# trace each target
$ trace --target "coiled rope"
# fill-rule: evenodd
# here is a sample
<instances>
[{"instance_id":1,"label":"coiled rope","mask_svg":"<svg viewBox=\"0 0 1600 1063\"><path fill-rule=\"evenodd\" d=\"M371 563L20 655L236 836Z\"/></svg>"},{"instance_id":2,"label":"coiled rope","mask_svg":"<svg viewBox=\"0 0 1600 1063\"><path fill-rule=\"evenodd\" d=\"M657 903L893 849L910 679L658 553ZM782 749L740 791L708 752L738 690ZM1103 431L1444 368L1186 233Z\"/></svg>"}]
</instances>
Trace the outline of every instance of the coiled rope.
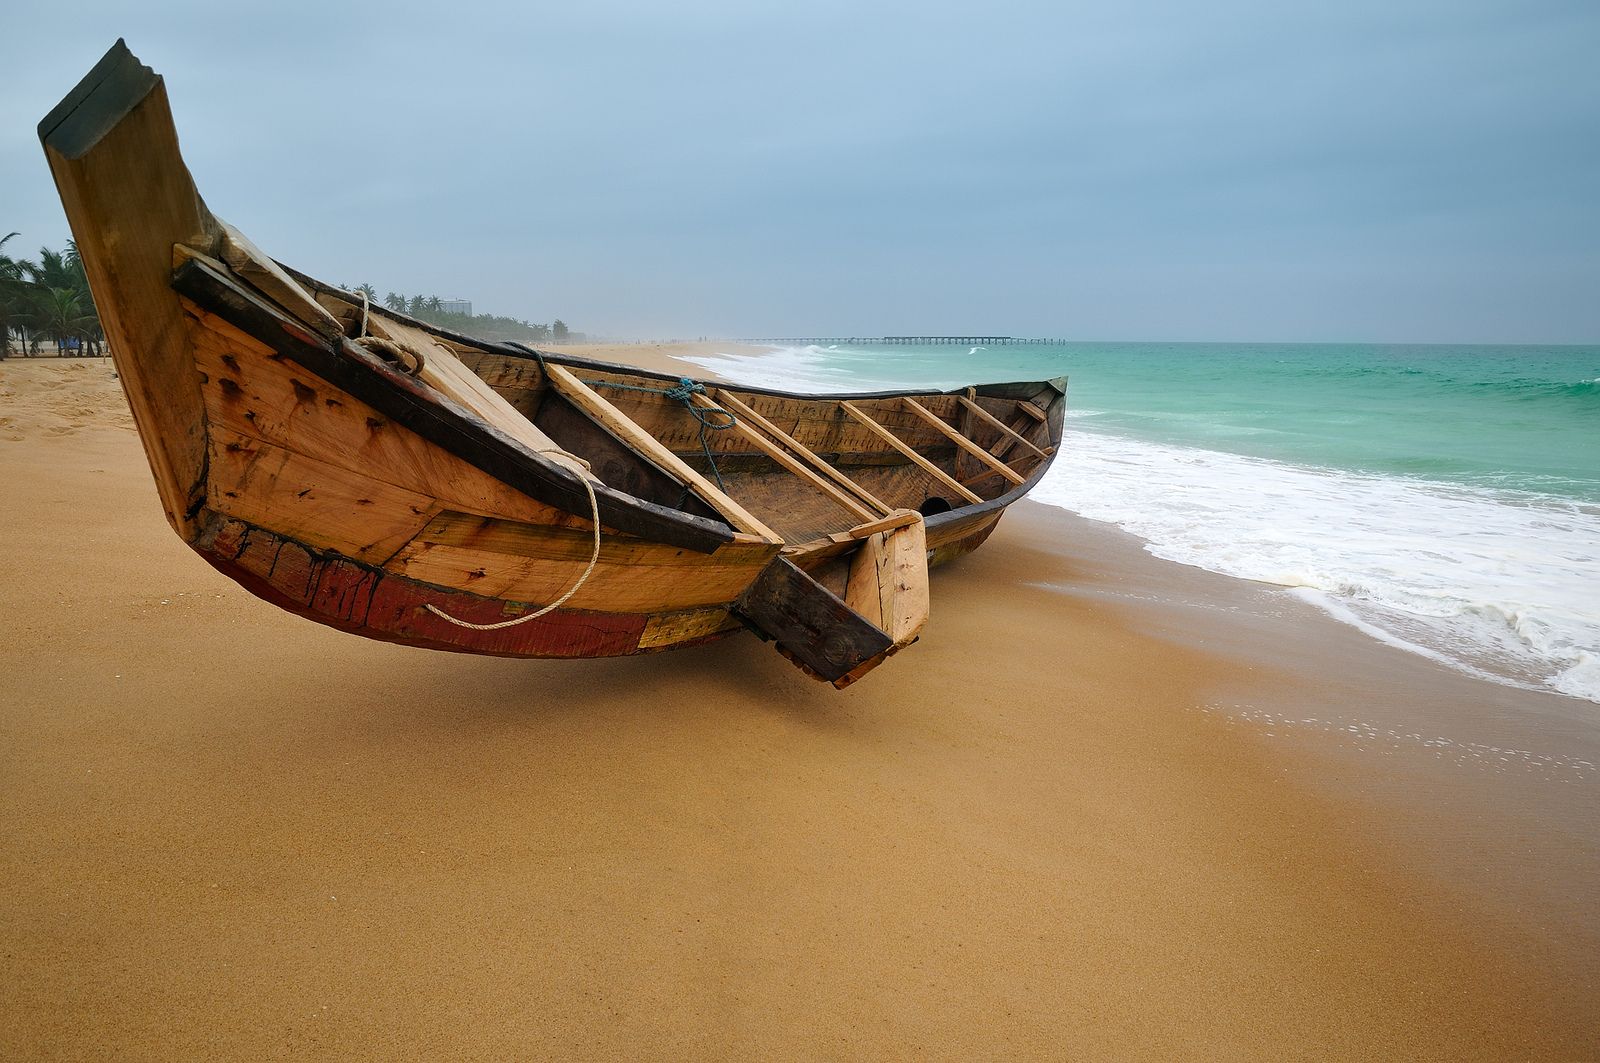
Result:
<instances>
[{"instance_id":1,"label":"coiled rope","mask_svg":"<svg viewBox=\"0 0 1600 1063\"><path fill-rule=\"evenodd\" d=\"M577 593L591 576L599 559L601 544L601 528L597 497L592 483L586 474L589 467L587 461L563 450L551 448L537 451L535 453L550 455L569 462L584 486L591 506L593 533L593 545L590 559L584 571L567 591L554 601L533 612L505 621L489 624L479 624L459 619L450 615L431 603L424 604L426 610L456 626L479 631L492 631L516 626L541 617L561 607Z\"/></svg>"},{"instance_id":2,"label":"coiled rope","mask_svg":"<svg viewBox=\"0 0 1600 1063\"><path fill-rule=\"evenodd\" d=\"M701 384L687 377L680 377L678 385L666 388L655 388L602 380L585 380L588 386L661 395L683 404L698 424L699 441L711 472L716 480L719 489L726 490L707 437L707 431L725 431L736 426L738 422L734 413L718 405L700 406L694 402L693 396L707 394L707 389Z\"/></svg>"},{"instance_id":3,"label":"coiled rope","mask_svg":"<svg viewBox=\"0 0 1600 1063\"><path fill-rule=\"evenodd\" d=\"M409 344L368 335L369 317L369 298L365 290L361 290L361 319L360 332L353 342L387 362L395 364L404 374L418 378L426 366L426 359L421 351Z\"/></svg>"}]
</instances>

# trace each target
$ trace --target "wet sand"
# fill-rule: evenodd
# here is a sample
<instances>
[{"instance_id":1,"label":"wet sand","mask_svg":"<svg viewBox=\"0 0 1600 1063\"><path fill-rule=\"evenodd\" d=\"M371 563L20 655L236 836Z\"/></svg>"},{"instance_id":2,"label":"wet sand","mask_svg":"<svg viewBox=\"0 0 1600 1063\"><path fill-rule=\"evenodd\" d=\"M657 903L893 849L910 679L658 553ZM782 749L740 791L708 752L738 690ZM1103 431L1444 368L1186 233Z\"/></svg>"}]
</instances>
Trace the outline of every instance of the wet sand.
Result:
<instances>
[{"instance_id":1,"label":"wet sand","mask_svg":"<svg viewBox=\"0 0 1600 1063\"><path fill-rule=\"evenodd\" d=\"M979 552L935 573L932 623L921 642L844 693L808 681L751 636L645 659L572 662L506 661L405 649L347 636L269 608L203 564L169 531L108 362L0 362L0 610L0 803L7 827L0 851L0 1054L8 1058L569 1058L1584 1059L1597 1050L1600 740L1595 705L1481 683L1376 643L1278 592L1151 559L1127 535L1041 506L1019 504Z\"/></svg>"}]
</instances>

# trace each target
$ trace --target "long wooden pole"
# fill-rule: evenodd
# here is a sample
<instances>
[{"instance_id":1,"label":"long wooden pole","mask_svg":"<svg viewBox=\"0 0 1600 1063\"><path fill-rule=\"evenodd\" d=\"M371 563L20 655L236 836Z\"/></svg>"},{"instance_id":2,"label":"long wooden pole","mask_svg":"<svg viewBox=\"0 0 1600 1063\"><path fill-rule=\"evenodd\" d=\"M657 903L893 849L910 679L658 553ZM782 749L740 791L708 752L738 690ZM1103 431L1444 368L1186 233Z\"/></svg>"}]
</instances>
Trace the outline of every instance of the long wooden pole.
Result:
<instances>
[{"instance_id":1,"label":"long wooden pole","mask_svg":"<svg viewBox=\"0 0 1600 1063\"><path fill-rule=\"evenodd\" d=\"M968 438L960 434L956 429L934 414L911 397L903 397L902 402L912 411L951 440L958 446L1015 484L1019 485L1025 482L1025 478Z\"/></svg>"},{"instance_id":2,"label":"long wooden pole","mask_svg":"<svg viewBox=\"0 0 1600 1063\"><path fill-rule=\"evenodd\" d=\"M886 515L895 511L893 507L887 505L812 451L751 408L725 389L718 389L714 395L718 402L734 410L736 414L751 421L780 442L811 463L825 475Z\"/></svg>"},{"instance_id":3,"label":"long wooden pole","mask_svg":"<svg viewBox=\"0 0 1600 1063\"><path fill-rule=\"evenodd\" d=\"M782 538L725 493L685 463L663 444L564 367L555 363L547 363L546 368L550 381L563 395L588 413L625 442L678 478L740 530L752 533L773 542L783 542Z\"/></svg>"},{"instance_id":4,"label":"long wooden pole","mask_svg":"<svg viewBox=\"0 0 1600 1063\"><path fill-rule=\"evenodd\" d=\"M983 498L970 490L940 469L887 429L848 401L844 401L839 404L843 410L881 438L950 490L973 503L982 503Z\"/></svg>"},{"instance_id":5,"label":"long wooden pole","mask_svg":"<svg viewBox=\"0 0 1600 1063\"><path fill-rule=\"evenodd\" d=\"M957 397L960 403L980 418L996 428L1013 443L1019 444L1039 458L1045 458L1049 455L991 414L977 403L964 397Z\"/></svg>"}]
</instances>

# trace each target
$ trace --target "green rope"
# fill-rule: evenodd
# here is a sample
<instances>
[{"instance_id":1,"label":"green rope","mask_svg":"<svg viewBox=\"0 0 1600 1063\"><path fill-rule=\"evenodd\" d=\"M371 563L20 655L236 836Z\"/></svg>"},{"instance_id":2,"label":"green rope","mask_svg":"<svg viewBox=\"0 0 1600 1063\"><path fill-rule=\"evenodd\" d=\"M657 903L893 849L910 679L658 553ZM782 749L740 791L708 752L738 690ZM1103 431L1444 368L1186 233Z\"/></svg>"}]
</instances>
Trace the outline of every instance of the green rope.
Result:
<instances>
[{"instance_id":1,"label":"green rope","mask_svg":"<svg viewBox=\"0 0 1600 1063\"><path fill-rule=\"evenodd\" d=\"M726 490L708 440L707 431L724 431L733 427L739 422L733 413L719 406L701 407L692 400L694 395L708 393L703 384L681 376L676 386L665 388L655 388L602 380L585 380L589 386L660 395L682 403L688 410L698 424L699 441L719 489Z\"/></svg>"}]
</instances>

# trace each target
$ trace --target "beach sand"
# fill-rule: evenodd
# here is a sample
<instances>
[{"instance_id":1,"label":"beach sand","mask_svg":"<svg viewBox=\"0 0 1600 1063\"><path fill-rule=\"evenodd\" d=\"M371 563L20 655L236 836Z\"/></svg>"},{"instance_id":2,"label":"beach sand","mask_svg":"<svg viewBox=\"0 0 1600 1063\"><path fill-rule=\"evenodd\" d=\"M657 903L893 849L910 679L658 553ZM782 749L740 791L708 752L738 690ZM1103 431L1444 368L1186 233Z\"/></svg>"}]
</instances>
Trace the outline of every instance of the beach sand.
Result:
<instances>
[{"instance_id":1,"label":"beach sand","mask_svg":"<svg viewBox=\"0 0 1600 1063\"><path fill-rule=\"evenodd\" d=\"M806 679L753 637L634 660L516 662L401 648L334 632L260 603L195 557L168 529L109 362L0 362L0 648L0 896L0 1056L13 1059L517 1058L872 1059L1585 1059L1600 1053L1596 706L1480 682L1380 644L1277 591L1155 560L1121 532L1030 503L1016 505L981 551L933 574L933 618L922 641L844 693ZM674 348L588 350L672 369Z\"/></svg>"}]
</instances>

